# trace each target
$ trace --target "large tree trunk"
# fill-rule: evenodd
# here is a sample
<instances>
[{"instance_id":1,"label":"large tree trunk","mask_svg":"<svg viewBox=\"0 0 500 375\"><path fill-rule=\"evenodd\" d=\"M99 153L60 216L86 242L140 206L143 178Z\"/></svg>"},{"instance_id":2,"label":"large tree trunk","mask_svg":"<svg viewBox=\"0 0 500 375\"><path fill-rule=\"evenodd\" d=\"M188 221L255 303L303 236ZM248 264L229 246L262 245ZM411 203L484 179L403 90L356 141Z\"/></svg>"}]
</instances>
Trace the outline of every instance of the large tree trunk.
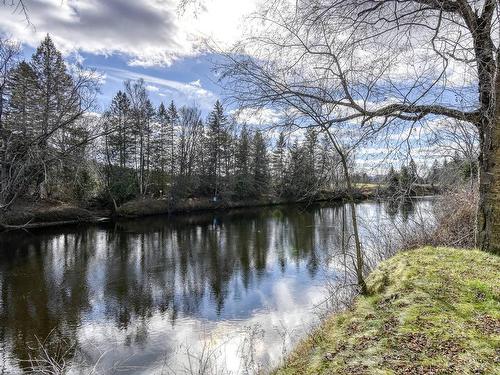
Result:
<instances>
[{"instance_id":1,"label":"large tree trunk","mask_svg":"<svg viewBox=\"0 0 500 375\"><path fill-rule=\"evenodd\" d=\"M500 254L500 131L499 126L495 123L489 123L485 120L481 127L481 151L479 160L480 176L480 193L478 219L478 247L483 250L491 252L496 254Z\"/></svg>"}]
</instances>

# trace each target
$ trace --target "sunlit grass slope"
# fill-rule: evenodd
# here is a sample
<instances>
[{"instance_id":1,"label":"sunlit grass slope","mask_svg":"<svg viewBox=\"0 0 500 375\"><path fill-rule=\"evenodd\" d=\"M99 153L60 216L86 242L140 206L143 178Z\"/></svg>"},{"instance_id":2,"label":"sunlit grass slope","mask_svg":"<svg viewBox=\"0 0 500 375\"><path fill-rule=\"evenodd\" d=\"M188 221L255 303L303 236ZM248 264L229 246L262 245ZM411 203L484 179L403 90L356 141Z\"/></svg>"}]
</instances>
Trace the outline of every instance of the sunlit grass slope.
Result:
<instances>
[{"instance_id":1,"label":"sunlit grass slope","mask_svg":"<svg viewBox=\"0 0 500 375\"><path fill-rule=\"evenodd\" d=\"M500 374L500 257L478 251L428 247L421 249L402 253L381 264L368 280L371 296L359 298L351 310L330 318L295 350L277 374Z\"/></svg>"}]
</instances>

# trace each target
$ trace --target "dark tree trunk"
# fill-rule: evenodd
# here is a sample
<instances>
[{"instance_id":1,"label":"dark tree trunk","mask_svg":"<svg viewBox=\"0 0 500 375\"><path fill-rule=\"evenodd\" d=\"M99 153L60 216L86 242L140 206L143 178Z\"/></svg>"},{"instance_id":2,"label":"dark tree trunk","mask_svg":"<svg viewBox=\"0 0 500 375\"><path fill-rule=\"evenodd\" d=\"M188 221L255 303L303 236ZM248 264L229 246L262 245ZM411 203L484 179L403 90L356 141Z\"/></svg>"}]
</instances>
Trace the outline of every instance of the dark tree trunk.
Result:
<instances>
[{"instance_id":1,"label":"dark tree trunk","mask_svg":"<svg viewBox=\"0 0 500 375\"><path fill-rule=\"evenodd\" d=\"M481 125L481 150L479 162L480 174L480 184L479 189L480 193L478 219L478 247L482 250L491 252L496 254L500 254L500 131L498 128L497 121L488 121L486 118Z\"/></svg>"}]
</instances>

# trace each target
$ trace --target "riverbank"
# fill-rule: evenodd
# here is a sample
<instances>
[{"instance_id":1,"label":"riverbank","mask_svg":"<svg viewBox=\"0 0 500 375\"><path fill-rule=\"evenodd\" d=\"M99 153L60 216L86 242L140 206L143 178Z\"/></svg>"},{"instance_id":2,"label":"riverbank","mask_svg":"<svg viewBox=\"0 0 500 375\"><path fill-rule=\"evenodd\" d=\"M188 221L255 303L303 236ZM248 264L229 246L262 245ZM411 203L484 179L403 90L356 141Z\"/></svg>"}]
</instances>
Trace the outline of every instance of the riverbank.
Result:
<instances>
[{"instance_id":1,"label":"riverbank","mask_svg":"<svg viewBox=\"0 0 500 375\"><path fill-rule=\"evenodd\" d=\"M11 209L4 214L0 221L0 230L4 230L20 228L26 229L47 227L83 223L92 223L109 220L111 217L111 210L91 210L69 203L54 201L39 201L35 202L27 201L19 201Z\"/></svg>"},{"instance_id":2,"label":"riverbank","mask_svg":"<svg viewBox=\"0 0 500 375\"><path fill-rule=\"evenodd\" d=\"M331 192L322 192L315 197L301 200L293 200L276 197L269 197L256 200L222 200L214 201L207 198L195 198L181 200L174 202L166 198L144 198L127 202L118 207L114 213L111 209L82 207L76 204L54 201L31 202L27 201L22 201L13 206L0 220L0 230L22 228L26 229L84 223L93 223L107 221L117 218L134 218L157 215L223 210L290 204L321 202L340 202L348 198L345 191L333 191ZM384 186L375 184L357 184L353 197L358 201L385 197ZM415 194L421 196L437 193L436 188L425 185L420 185Z\"/></svg>"},{"instance_id":3,"label":"riverbank","mask_svg":"<svg viewBox=\"0 0 500 375\"><path fill-rule=\"evenodd\" d=\"M134 218L158 215L234 209L300 203L306 203L326 201L341 201L347 197L344 192L330 192L319 195L313 199L305 200L290 200L273 197L257 200L249 200L235 201L225 200L213 201L207 198L186 199L174 202L166 198L161 199L145 198L127 202L117 208L115 212L111 210L82 207L75 204L55 201L44 201L38 202L22 201L17 203L0 219L0 230L20 228L26 229L82 223L93 223L111 220L115 218ZM356 200L363 200L377 197L377 189L364 187L356 190L355 195Z\"/></svg>"},{"instance_id":4,"label":"riverbank","mask_svg":"<svg viewBox=\"0 0 500 375\"><path fill-rule=\"evenodd\" d=\"M346 192L327 192L311 198L299 200L284 199L277 197L269 197L256 200L222 200L214 201L207 198L195 198L183 200L174 203L166 199L143 199L131 201L124 204L117 209L116 213L118 217L133 218L148 216L167 214L175 214L195 212L225 210L258 207L264 207L291 204L299 204L331 201L332 202L340 202L348 198ZM357 189L354 193L355 199L360 201L377 197L376 189Z\"/></svg>"},{"instance_id":5,"label":"riverbank","mask_svg":"<svg viewBox=\"0 0 500 375\"><path fill-rule=\"evenodd\" d=\"M275 372L280 375L299 374L500 374L500 257L479 251L429 247L401 253L381 264L369 277L368 286L371 293L370 297L359 297L352 309L327 320L308 338L301 343L289 357L284 366Z\"/></svg>"}]
</instances>

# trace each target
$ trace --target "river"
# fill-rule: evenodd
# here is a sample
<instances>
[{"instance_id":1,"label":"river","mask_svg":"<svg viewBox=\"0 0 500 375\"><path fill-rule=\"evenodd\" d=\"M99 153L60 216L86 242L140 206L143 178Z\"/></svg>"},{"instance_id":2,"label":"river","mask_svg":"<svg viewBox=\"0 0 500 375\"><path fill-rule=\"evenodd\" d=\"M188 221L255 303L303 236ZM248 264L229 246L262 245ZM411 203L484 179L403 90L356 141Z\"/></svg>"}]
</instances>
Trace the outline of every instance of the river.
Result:
<instances>
[{"instance_id":1,"label":"river","mask_svg":"<svg viewBox=\"0 0 500 375\"><path fill-rule=\"evenodd\" d=\"M89 373L88 365L94 366L94 373L145 374L190 374L205 368L207 373L250 373L275 367L299 339L312 329L323 314L332 281L344 272L336 255L349 237L342 229L348 221L348 208L337 204L316 204L308 206L286 206L184 215L170 217L158 216L114 223L0 233L0 374L22 373L22 369L43 363L27 359L43 357L42 346L56 364L76 373ZM356 205L363 227L361 233L366 242L375 228L391 234L394 227L410 225L414 220L431 216L432 200L419 198L411 204L399 207L389 203L366 201Z\"/></svg>"}]
</instances>

